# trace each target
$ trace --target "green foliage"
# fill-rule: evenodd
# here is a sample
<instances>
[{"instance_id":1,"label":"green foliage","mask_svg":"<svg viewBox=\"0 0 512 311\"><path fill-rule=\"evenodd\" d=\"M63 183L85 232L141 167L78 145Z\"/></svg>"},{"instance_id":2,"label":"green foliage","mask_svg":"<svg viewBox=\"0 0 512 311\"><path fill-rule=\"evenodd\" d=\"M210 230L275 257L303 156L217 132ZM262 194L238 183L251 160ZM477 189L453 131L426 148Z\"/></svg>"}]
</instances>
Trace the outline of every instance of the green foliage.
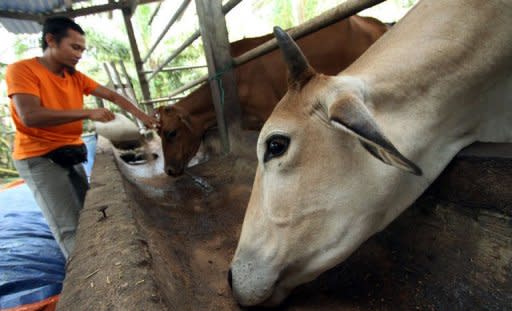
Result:
<instances>
[{"instance_id":1,"label":"green foliage","mask_svg":"<svg viewBox=\"0 0 512 311\"><path fill-rule=\"evenodd\" d=\"M129 45L125 42L112 38L107 37L105 33L102 33L92 28L85 28L86 33L87 47L86 53L94 59L95 61L90 64L85 71L87 75L92 77L96 80L98 80L100 76L106 80L106 74L103 63L113 61L123 61L125 64L132 63L130 50L129 49Z\"/></svg>"},{"instance_id":2,"label":"green foliage","mask_svg":"<svg viewBox=\"0 0 512 311\"><path fill-rule=\"evenodd\" d=\"M18 59L26 58L26 54L31 50L35 49L39 50L41 49L39 36L31 35L23 34L25 35L19 35L16 39L13 48L15 54Z\"/></svg>"},{"instance_id":3,"label":"green foliage","mask_svg":"<svg viewBox=\"0 0 512 311\"><path fill-rule=\"evenodd\" d=\"M106 32L99 32L94 28L89 27L85 28L87 44L87 49L86 53L90 54L98 63L109 61L118 60L131 61L131 55L128 43L127 42L107 37Z\"/></svg>"},{"instance_id":4,"label":"green foliage","mask_svg":"<svg viewBox=\"0 0 512 311\"><path fill-rule=\"evenodd\" d=\"M153 98L164 97L171 93L174 90L189 82L194 80L205 74L205 70L191 69L193 70L180 70L168 72L161 72L154 77L150 82L150 92ZM138 36L137 41L142 54L146 54L154 43L151 39L152 37L152 27L148 27L153 11L150 5L142 5L137 8L136 14L134 16L134 23L139 27L136 27ZM181 34L175 34L161 41L156 49L152 54L148 61L148 67L155 68L159 67L169 56L177 48L192 34L190 33L183 33ZM203 49L200 38L184 50L169 63L164 67L174 67L191 65L200 63L204 63Z\"/></svg>"},{"instance_id":5,"label":"green foliage","mask_svg":"<svg viewBox=\"0 0 512 311\"><path fill-rule=\"evenodd\" d=\"M14 50L15 54L18 58L22 58L20 56L24 55L29 49L30 48L29 46L24 39L25 38L16 38L16 43L15 41Z\"/></svg>"},{"instance_id":6,"label":"green foliage","mask_svg":"<svg viewBox=\"0 0 512 311\"><path fill-rule=\"evenodd\" d=\"M5 77L5 73L7 65L8 64L0 63L0 81L3 81ZM0 94L1 97L4 94Z\"/></svg>"},{"instance_id":7,"label":"green foliage","mask_svg":"<svg viewBox=\"0 0 512 311\"><path fill-rule=\"evenodd\" d=\"M304 11L305 15L304 16L306 20L308 20L316 16L317 16L317 12L318 0L303 0L304 6Z\"/></svg>"},{"instance_id":8,"label":"green foliage","mask_svg":"<svg viewBox=\"0 0 512 311\"><path fill-rule=\"evenodd\" d=\"M7 105L0 104L0 133L2 134L0 137L0 183L6 182L9 179L17 176L13 163L11 156L12 151L13 137L14 139L13 130L10 125L8 110Z\"/></svg>"},{"instance_id":9,"label":"green foliage","mask_svg":"<svg viewBox=\"0 0 512 311\"><path fill-rule=\"evenodd\" d=\"M273 21L275 25L278 25L284 29L292 27L294 25L293 10L291 0L283 0L274 2L274 14Z\"/></svg>"},{"instance_id":10,"label":"green foliage","mask_svg":"<svg viewBox=\"0 0 512 311\"><path fill-rule=\"evenodd\" d=\"M148 27L149 23L152 13L151 7L148 5L142 5L137 8L135 16L135 22L137 31L139 35L137 39L138 39L139 50L149 50L151 42L150 43L151 37L151 33L152 27Z\"/></svg>"}]
</instances>

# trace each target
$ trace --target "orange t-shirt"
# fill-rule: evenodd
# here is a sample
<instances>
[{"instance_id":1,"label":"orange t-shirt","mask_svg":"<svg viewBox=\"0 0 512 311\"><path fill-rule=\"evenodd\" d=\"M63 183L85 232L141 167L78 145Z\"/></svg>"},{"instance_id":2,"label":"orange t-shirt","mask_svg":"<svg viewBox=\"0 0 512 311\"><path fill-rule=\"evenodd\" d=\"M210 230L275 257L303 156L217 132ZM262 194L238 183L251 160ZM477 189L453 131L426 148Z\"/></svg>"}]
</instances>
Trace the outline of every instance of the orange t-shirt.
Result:
<instances>
[{"instance_id":1,"label":"orange t-shirt","mask_svg":"<svg viewBox=\"0 0 512 311\"><path fill-rule=\"evenodd\" d=\"M83 95L89 95L99 84L77 70L73 75L65 71L64 78L53 73L40 63L36 57L14 63L7 67L6 75L7 89L10 99L10 112L16 127L13 151L13 159L18 160L43 155L61 146L81 144L82 121L76 121L54 126L41 128L27 127L21 121L16 111L12 98L13 94L28 94L36 96L40 99L42 107L56 110L83 109Z\"/></svg>"}]
</instances>

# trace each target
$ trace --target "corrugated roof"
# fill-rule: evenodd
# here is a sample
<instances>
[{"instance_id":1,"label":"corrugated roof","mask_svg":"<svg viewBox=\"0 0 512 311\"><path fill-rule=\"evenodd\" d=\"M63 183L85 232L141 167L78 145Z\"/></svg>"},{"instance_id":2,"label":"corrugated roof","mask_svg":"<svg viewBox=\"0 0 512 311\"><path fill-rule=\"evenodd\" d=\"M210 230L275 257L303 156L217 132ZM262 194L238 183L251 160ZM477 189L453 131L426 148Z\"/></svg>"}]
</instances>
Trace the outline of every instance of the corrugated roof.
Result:
<instances>
[{"instance_id":1,"label":"corrugated roof","mask_svg":"<svg viewBox=\"0 0 512 311\"><path fill-rule=\"evenodd\" d=\"M0 3L0 10L13 12L24 13L48 13L58 8L64 8L64 0L2 0Z\"/></svg>"},{"instance_id":2,"label":"corrugated roof","mask_svg":"<svg viewBox=\"0 0 512 311\"><path fill-rule=\"evenodd\" d=\"M5 11L7 12L18 13L43 14L63 10L65 9L65 0L0 0L0 11ZM41 26L38 22L17 19L11 18L1 17L0 22L8 31L16 34L25 33L39 33L41 30ZM70 2L78 2L82 0L74 0Z\"/></svg>"},{"instance_id":3,"label":"corrugated roof","mask_svg":"<svg viewBox=\"0 0 512 311\"><path fill-rule=\"evenodd\" d=\"M42 28L42 27L39 23L31 21L19 20L8 18L0 18L0 22L6 30L10 32L15 34L30 33L37 33L41 32Z\"/></svg>"}]
</instances>

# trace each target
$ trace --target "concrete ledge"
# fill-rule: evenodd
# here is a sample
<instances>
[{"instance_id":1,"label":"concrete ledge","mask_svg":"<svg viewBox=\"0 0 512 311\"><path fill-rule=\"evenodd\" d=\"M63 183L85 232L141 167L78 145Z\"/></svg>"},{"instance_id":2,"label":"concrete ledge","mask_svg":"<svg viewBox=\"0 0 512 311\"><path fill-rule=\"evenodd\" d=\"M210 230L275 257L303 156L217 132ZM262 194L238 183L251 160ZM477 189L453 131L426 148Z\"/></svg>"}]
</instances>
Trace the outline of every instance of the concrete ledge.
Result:
<instances>
[{"instance_id":1,"label":"concrete ledge","mask_svg":"<svg viewBox=\"0 0 512 311\"><path fill-rule=\"evenodd\" d=\"M61 310L93 310L97 311L106 310L168 310L162 300L151 269L152 258L147 249L147 242L141 234L133 217L132 209L123 186L122 178L116 166L111 144L101 136L98 141L96 156L92 174L91 187L87 194L85 205L80 217L76 243L76 248L73 252L67 265L66 276L62 293L56 309ZM106 219L100 210L105 208Z\"/></svg>"}]
</instances>

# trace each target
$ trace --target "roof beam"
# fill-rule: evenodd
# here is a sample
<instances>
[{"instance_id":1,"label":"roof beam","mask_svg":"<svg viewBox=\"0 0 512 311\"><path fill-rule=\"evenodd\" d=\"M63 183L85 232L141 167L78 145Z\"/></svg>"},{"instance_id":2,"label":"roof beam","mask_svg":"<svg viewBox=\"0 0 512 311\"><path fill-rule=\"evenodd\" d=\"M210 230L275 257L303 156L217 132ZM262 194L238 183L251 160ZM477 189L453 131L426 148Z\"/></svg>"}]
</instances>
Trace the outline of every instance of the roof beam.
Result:
<instances>
[{"instance_id":1,"label":"roof beam","mask_svg":"<svg viewBox=\"0 0 512 311\"><path fill-rule=\"evenodd\" d=\"M41 21L42 17L43 16L38 14L22 13L18 12L4 11L0 10L0 17L15 19L32 21L39 22Z\"/></svg>"},{"instance_id":2,"label":"roof beam","mask_svg":"<svg viewBox=\"0 0 512 311\"><path fill-rule=\"evenodd\" d=\"M118 9L129 9L131 12L133 3L139 4L139 5L148 3L162 1L160 0L141 0L132 2L120 1L111 3L73 10L58 12L54 12L42 14L25 13L0 10L0 17L10 18L14 19L34 21L42 23L46 18L54 16L66 16L72 18L82 16L89 15L106 12Z\"/></svg>"}]
</instances>

